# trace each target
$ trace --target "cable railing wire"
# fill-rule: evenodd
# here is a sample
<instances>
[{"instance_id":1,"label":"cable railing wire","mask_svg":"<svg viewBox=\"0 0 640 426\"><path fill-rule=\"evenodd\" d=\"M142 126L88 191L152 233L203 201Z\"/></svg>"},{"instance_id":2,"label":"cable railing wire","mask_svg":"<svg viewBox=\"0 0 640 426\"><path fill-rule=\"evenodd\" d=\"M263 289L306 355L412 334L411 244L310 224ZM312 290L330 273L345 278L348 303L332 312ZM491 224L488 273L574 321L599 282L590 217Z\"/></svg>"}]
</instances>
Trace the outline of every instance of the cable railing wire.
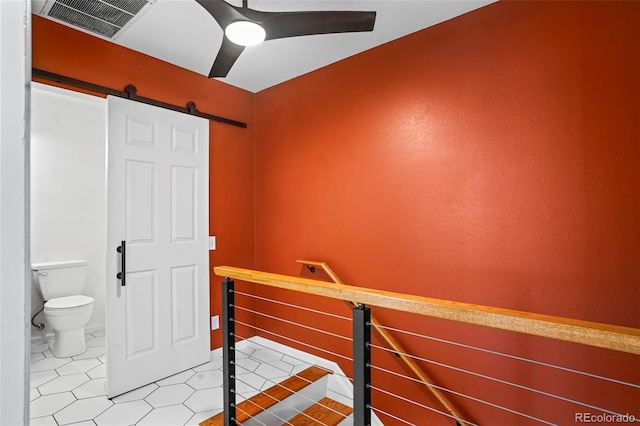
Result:
<instances>
[{"instance_id":1,"label":"cable railing wire","mask_svg":"<svg viewBox=\"0 0 640 426\"><path fill-rule=\"evenodd\" d=\"M299 392L289 388L281 383L276 382L271 379L266 379L266 382L270 383L291 392L301 398L311 403L312 405L318 402ZM347 416L332 408L323 404L317 404L337 414L342 417L346 418ZM288 405L292 410L310 419L314 419L311 416L301 411L290 405ZM296 374L290 377L296 377L304 381L309 385L313 384L314 382L307 379ZM283 402L269 395L268 396L272 399L277 402ZM247 384L249 386L256 390L261 391L253 386ZM315 420L318 422L320 420Z\"/></svg>"},{"instance_id":2,"label":"cable railing wire","mask_svg":"<svg viewBox=\"0 0 640 426\"><path fill-rule=\"evenodd\" d=\"M285 354L286 356L298 361L299 361L304 365L312 365L309 361L298 358L290 354ZM330 391L339 396L344 398L351 399L353 395L346 395L334 389ZM333 371L334 376L346 379L352 383L353 379L343 374ZM255 341L250 341L250 343L261 347L270 350L274 349ZM261 361L256 358L252 358L251 355L244 352L236 348L235 350L247 356L247 357L257 361ZM236 360L236 365L248 371L250 370L245 367L240 365ZM267 380L271 380L254 372L253 373ZM243 338L236 333L236 336L248 341L248 338ZM280 370L288 374L292 372L287 372L281 369Z\"/></svg>"},{"instance_id":3,"label":"cable railing wire","mask_svg":"<svg viewBox=\"0 0 640 426\"><path fill-rule=\"evenodd\" d=\"M288 388L280 383L273 381L272 379L266 378L245 367L235 364L239 367L245 370L249 373L252 373L257 375L263 379L267 382L271 383L285 389L295 393L293 390ZM303 381L307 382L308 385L314 383L308 379L301 377L295 372L291 377L296 377ZM252 389L262 393L262 390L257 388L254 386L247 383L243 381L243 383ZM271 398L274 399L276 398Z\"/></svg>"},{"instance_id":4,"label":"cable railing wire","mask_svg":"<svg viewBox=\"0 0 640 426\"><path fill-rule=\"evenodd\" d=\"M309 361L296 357L290 354L283 354L286 356L295 360L299 361L303 364L313 365ZM260 346L265 349L274 350L274 349L268 346L258 343L260 342L252 341L250 343ZM334 371L333 374L335 376L344 378L353 381L351 377L338 373ZM252 355L239 351L248 357L259 362L264 362L259 359L250 357ZM243 340L247 340L251 338L241 336L236 333L235 336L239 337ZM280 336L283 337L285 336ZM347 395L342 395L345 396Z\"/></svg>"},{"instance_id":5,"label":"cable railing wire","mask_svg":"<svg viewBox=\"0 0 640 426\"><path fill-rule=\"evenodd\" d=\"M328 332L312 327L286 320L257 311L239 306L234 305L235 308L241 310L258 315L262 315L268 318L281 321L315 331L316 331L347 340L352 341L352 339L347 337ZM258 327L250 325L236 319L235 321L240 324L283 338L311 347L315 349L330 353L335 356L336 355L340 356L340 355L305 343L297 341L281 335L261 329ZM456 419L455 417L449 414L433 408L418 403L417 405L422 406L422 407L433 411L451 418ZM266 382L275 384L293 392L292 390L287 388L287 387L277 383L270 379L261 376ZM245 382L240 379L236 379L242 383L243 383L249 387L259 391L258 389L248 383ZM307 417L311 416L306 415L293 407L289 406L292 410L304 415ZM325 407L330 410L346 418L347 417L329 407ZM312 403L316 401L314 401L304 395L300 395ZM257 345L267 348L267 347L256 342L251 342ZM242 366L238 366L241 368L249 372L252 371ZM390 394L398 398L405 399L398 395ZM252 359L251 354L244 353L246 355ZM270 396L269 397L275 401L277 399ZM310 381L306 380L307 382L311 383ZM242 351L238 350L241 353L243 353ZM379 390L383 392L387 391ZM236 334L237 337L241 337L239 336ZM349 360L351 358L346 358ZM251 403L258 405L252 402ZM468 423L472 425L472 423Z\"/></svg>"},{"instance_id":6,"label":"cable railing wire","mask_svg":"<svg viewBox=\"0 0 640 426\"><path fill-rule=\"evenodd\" d=\"M351 361L351 358L345 357L340 354L325 350L322 348L292 339L282 335L265 330L260 328L243 322L236 319L236 323L241 324L254 329L265 332L272 335L307 346L335 356L342 357L350 361ZM324 330L317 329L313 327L306 326L301 324L286 320L257 311L246 308L240 306L234 305L235 308L258 315L263 315L269 318L282 321L298 326L320 332L324 332ZM433 411L451 418L456 419L456 417L444 412L418 403L417 405L422 406L422 407ZM325 333L333 336L342 338L346 340L352 341L352 339L339 335L332 333L327 332ZM398 398L404 399L401 395L390 394ZM267 378L263 378L268 382L271 382L275 384L276 383ZM340 415L342 414L338 412L329 407L326 407ZM261 346L265 346L255 342L251 342ZM315 402L308 398L304 398L310 401ZM242 367L240 367L248 371L251 371L247 369ZM250 353L247 357L251 358ZM249 387L253 387L246 383ZM346 377L350 380L353 379ZM241 337L239 336L236 334L237 337ZM384 393L385 391L380 390ZM472 425L474 424L467 422ZM282 386L286 389L288 388Z\"/></svg>"},{"instance_id":7,"label":"cable railing wire","mask_svg":"<svg viewBox=\"0 0 640 426\"><path fill-rule=\"evenodd\" d=\"M246 293L236 290L234 290L235 293L241 295L260 300L282 305L315 313L336 318L344 320L351 322L352 318L339 315L306 307L301 306L280 301L273 299L263 297Z\"/></svg>"},{"instance_id":8,"label":"cable railing wire","mask_svg":"<svg viewBox=\"0 0 640 426\"><path fill-rule=\"evenodd\" d=\"M402 396L371 385L371 389L375 390L379 392L412 404L431 411L445 416L453 419L457 421L458 419L454 416L450 414L432 407L420 403L416 401L411 400ZM464 422L472 426L480 426L476 424L465 420Z\"/></svg>"},{"instance_id":9,"label":"cable railing wire","mask_svg":"<svg viewBox=\"0 0 640 426\"><path fill-rule=\"evenodd\" d=\"M633 388L640 389L640 385L621 380L562 366L471 345L377 324L368 323L367 325L382 329L426 339L484 353L493 355L583 376ZM623 414L591 404L525 385L473 371L373 344L368 343L370 347L415 360L420 361L512 387L615 416L625 416ZM398 373L394 371L373 365L369 365L370 368L390 374L402 379L409 380L480 403L538 422L549 425L555 424L546 420L488 401ZM235 320L236 323L257 331L339 358L352 362L352 358L335 352L240 321ZM342 335L292 321L248 308L237 306L232 307L259 316L323 334L349 341L354 340ZM439 414L470 425L477 425L471 422L408 398L369 384L368 386L375 391ZM342 316L259 296L242 292L235 290L236 294L263 301L349 321L353 319ZM372 406L367 407L373 411L406 424L412 423ZM271 379L257 375L265 380L264 384L273 383L295 393L294 391L275 382ZM238 380L251 388L259 390L248 383ZM265 348L272 349L257 342L251 342ZM240 366L244 370L252 373L250 369ZM290 423L271 413L273 415L288 424ZM249 359L257 359L245 353ZM304 396L307 400L314 402L309 397ZM300 411L291 407L300 414ZM352 381L349 377L343 376Z\"/></svg>"},{"instance_id":10,"label":"cable railing wire","mask_svg":"<svg viewBox=\"0 0 640 426\"><path fill-rule=\"evenodd\" d=\"M237 412L240 412L246 415L249 419L253 418L253 416L236 405L235 407L236 409L236 418L237 416ZM232 424L238 425L242 426L244 424L236 419L232 418L231 421ZM256 420L257 422L262 424L263 426L267 426L267 425L260 421Z\"/></svg>"},{"instance_id":11,"label":"cable railing wire","mask_svg":"<svg viewBox=\"0 0 640 426\"><path fill-rule=\"evenodd\" d=\"M249 414L249 413L236 406L236 411L239 411L243 413L249 418L253 419L253 421L254 421L261 424L263 426L270 426L255 418L256 417ZM244 424L236 420L235 422L237 426L238 425L242 426Z\"/></svg>"},{"instance_id":12,"label":"cable railing wire","mask_svg":"<svg viewBox=\"0 0 640 426\"><path fill-rule=\"evenodd\" d=\"M282 318L270 315L262 312L239 306L235 305L234 306L236 309L251 313L268 318L286 323L317 332L334 337L349 341L352 341L352 339L348 337L342 335L317 328L309 326Z\"/></svg>"},{"instance_id":13,"label":"cable railing wire","mask_svg":"<svg viewBox=\"0 0 640 426\"><path fill-rule=\"evenodd\" d=\"M405 379L431 387L481 403L506 411L541 422L546 422L543 420L535 417L500 405L453 390L417 379L382 367L372 365L371 368ZM470 422L464 421L468 424Z\"/></svg>"},{"instance_id":14,"label":"cable railing wire","mask_svg":"<svg viewBox=\"0 0 640 426\"><path fill-rule=\"evenodd\" d=\"M244 352L236 347L235 351L247 357L243 359L249 359L253 360L257 362L264 362L252 356L251 355L251 354ZM282 371L283 375L290 374L291 374L291 371L287 371L274 365L270 364L271 367L279 370ZM249 370L238 362L237 358L235 364L242 368ZM261 376L255 372L253 373L267 380L268 378Z\"/></svg>"},{"instance_id":15,"label":"cable railing wire","mask_svg":"<svg viewBox=\"0 0 640 426\"><path fill-rule=\"evenodd\" d=\"M259 404L249 398L244 401L249 403L260 409L260 413L267 413L277 418L285 424L291 424L290 422L271 412L268 407L264 407ZM236 377L235 379L240 382L257 391L260 392L260 390L256 388ZM250 414L245 411L242 411L250 418L255 419L256 416ZM300 411L289 405L285 404L293 411L300 413ZM277 402L282 402L273 397L269 395L264 394ZM236 411L238 408L236 404Z\"/></svg>"},{"instance_id":16,"label":"cable railing wire","mask_svg":"<svg viewBox=\"0 0 640 426\"><path fill-rule=\"evenodd\" d=\"M256 341L250 340L250 338L242 336L236 333L235 336L243 339L238 342L242 341L246 341L253 345L256 345L268 350L274 350L273 348L262 344ZM297 361L298 361L302 364L306 364L311 365L308 361L294 356L290 354L282 354ZM246 353L237 348L237 343L235 349L235 350L245 355L250 358L251 354Z\"/></svg>"},{"instance_id":17,"label":"cable railing wire","mask_svg":"<svg viewBox=\"0 0 640 426\"><path fill-rule=\"evenodd\" d=\"M292 424L284 419L283 419L277 415L270 412L268 407L264 407L251 400L251 398L248 398L243 401L249 403L257 407L262 411L259 412L267 412L282 421L288 424ZM245 384L248 387L260 393L261 390L244 381L236 376L234 379L238 382ZM275 398L267 394L263 394L266 396L277 402L283 402ZM289 405L287 406L296 412L300 413L300 411ZM251 418L256 418L245 411L242 411ZM234 391L235 395L239 395L238 393ZM238 409L238 404L236 404L236 409Z\"/></svg>"},{"instance_id":18,"label":"cable railing wire","mask_svg":"<svg viewBox=\"0 0 640 426\"><path fill-rule=\"evenodd\" d=\"M299 341L295 339L272 332L250 324L245 323L236 319L234 321L238 324L269 334L295 343L329 354L348 361L352 361L352 358L327 350L318 347L304 342Z\"/></svg>"},{"instance_id":19,"label":"cable railing wire","mask_svg":"<svg viewBox=\"0 0 640 426\"><path fill-rule=\"evenodd\" d=\"M378 324L369 323L371 326L395 332L409 335L456 346L504 357L534 364L573 373L614 383L628 386L640 389L640 384L631 383L625 381L570 368L547 363L518 356L483 348L435 337L387 326L383 326Z\"/></svg>"},{"instance_id":20,"label":"cable railing wire","mask_svg":"<svg viewBox=\"0 0 640 426\"><path fill-rule=\"evenodd\" d=\"M239 378L238 379L237 374L234 378L248 387L270 398L276 403L281 403L293 411L323 425L325 424L302 411L301 411L290 404L285 403L286 398L281 400L261 391L262 390ZM298 395L300 397L312 403L312 405L317 402L303 394L287 387L280 383L276 382L271 379L265 378L265 381ZM283 421L283 419L273 413L267 408L263 407L248 398L244 400L254 405L273 416ZM334 409L323 404L318 404L325 408L345 418L348 417ZM295 375L290 377L297 377L302 380L307 382L308 384L312 384L313 382L307 379L294 374ZM253 372L247 368L240 367L250 372ZM284 420L286 424L292 424L285 420Z\"/></svg>"},{"instance_id":21,"label":"cable railing wire","mask_svg":"<svg viewBox=\"0 0 640 426\"><path fill-rule=\"evenodd\" d=\"M414 424L394 415L387 412L383 410L372 406L370 409L376 413L379 413L385 416L387 416L408 425L415 426Z\"/></svg>"},{"instance_id":22,"label":"cable railing wire","mask_svg":"<svg viewBox=\"0 0 640 426\"><path fill-rule=\"evenodd\" d=\"M258 346L262 349L278 352L277 350L272 347L262 344L257 341L251 340L251 337L246 337L237 333L233 334L240 339L236 343L234 349L250 358L252 354L244 352L245 348L238 349L238 343L245 342L253 346ZM286 356L300 362L300 364L309 364L308 361L301 358L296 357L288 353L287 354L283 354L283 356ZM253 350L254 352L260 349L248 348Z\"/></svg>"},{"instance_id":23,"label":"cable railing wire","mask_svg":"<svg viewBox=\"0 0 640 426\"><path fill-rule=\"evenodd\" d=\"M260 405L249 399L247 399L243 401L245 401L257 407L262 411L260 412L268 412L270 416L271 415L277 418L285 424L292 424L285 419L284 419L273 413L268 411L268 408L263 407ZM235 376L235 380L240 381L240 382L245 384L250 387L255 389L254 387L245 382L244 382L236 377ZM256 417L251 415L244 410L240 410L250 418L254 418ZM238 410L238 405L240 404L236 404L236 410ZM236 395L238 395L237 392Z\"/></svg>"},{"instance_id":24,"label":"cable railing wire","mask_svg":"<svg viewBox=\"0 0 640 426\"><path fill-rule=\"evenodd\" d=\"M482 378L528 391L578 405L588 408L601 411L604 413L610 414L618 416L623 416L623 414L619 413L600 407L558 395L548 392L504 380L458 367L453 366L432 360L430 360L406 353L402 353L400 354L413 359L436 365ZM399 353L397 351L373 344L370 346L382 350L395 354Z\"/></svg>"}]
</instances>

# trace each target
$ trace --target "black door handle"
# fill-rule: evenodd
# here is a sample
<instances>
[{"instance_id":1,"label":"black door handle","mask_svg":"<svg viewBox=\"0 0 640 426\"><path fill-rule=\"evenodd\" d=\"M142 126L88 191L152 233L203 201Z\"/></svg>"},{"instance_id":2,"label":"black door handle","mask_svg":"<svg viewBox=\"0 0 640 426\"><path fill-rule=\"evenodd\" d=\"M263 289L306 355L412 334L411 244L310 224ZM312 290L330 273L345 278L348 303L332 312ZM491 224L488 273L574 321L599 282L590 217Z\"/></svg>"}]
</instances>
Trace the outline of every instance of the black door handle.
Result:
<instances>
[{"instance_id":1,"label":"black door handle","mask_svg":"<svg viewBox=\"0 0 640 426\"><path fill-rule=\"evenodd\" d=\"M120 253L121 257L121 271L116 274L117 279L121 280L121 286L125 286L126 284L126 257L125 252L126 250L125 241L121 241L121 245L116 248L117 252Z\"/></svg>"}]
</instances>

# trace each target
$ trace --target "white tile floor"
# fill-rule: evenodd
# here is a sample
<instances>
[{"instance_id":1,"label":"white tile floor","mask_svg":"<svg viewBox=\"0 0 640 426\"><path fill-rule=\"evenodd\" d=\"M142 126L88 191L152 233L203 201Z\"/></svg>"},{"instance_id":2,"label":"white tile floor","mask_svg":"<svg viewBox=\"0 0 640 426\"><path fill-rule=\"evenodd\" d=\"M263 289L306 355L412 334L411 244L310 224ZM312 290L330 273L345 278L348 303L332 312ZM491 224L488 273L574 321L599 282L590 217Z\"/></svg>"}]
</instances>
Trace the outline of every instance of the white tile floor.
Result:
<instances>
[{"instance_id":1,"label":"white tile floor","mask_svg":"<svg viewBox=\"0 0 640 426\"><path fill-rule=\"evenodd\" d=\"M212 351L210 362L185 371L109 400L104 390L106 371L105 339L103 331L87 335L87 351L81 355L68 358L54 358L48 348L48 343L33 344L31 350L31 388L30 425L113 425L117 426L136 425L170 426L195 425L221 411L223 398L222 381L222 361L221 350ZM237 361L238 391L243 397L247 398L314 363L323 364L317 360L283 347L266 345L264 339L255 338L238 343Z\"/></svg>"}]
</instances>

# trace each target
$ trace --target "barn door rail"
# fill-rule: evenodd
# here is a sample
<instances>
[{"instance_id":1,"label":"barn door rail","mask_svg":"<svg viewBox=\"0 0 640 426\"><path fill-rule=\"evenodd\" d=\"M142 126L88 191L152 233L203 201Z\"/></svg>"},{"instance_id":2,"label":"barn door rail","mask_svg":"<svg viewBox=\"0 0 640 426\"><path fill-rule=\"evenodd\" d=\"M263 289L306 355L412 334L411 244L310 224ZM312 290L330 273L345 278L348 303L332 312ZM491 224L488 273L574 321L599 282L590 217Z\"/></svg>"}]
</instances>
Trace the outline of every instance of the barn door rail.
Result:
<instances>
[{"instance_id":1,"label":"barn door rail","mask_svg":"<svg viewBox=\"0 0 640 426\"><path fill-rule=\"evenodd\" d=\"M246 128L247 124L243 122L203 112L198 110L195 103L190 101L183 107L137 95L137 90L135 86L131 84L127 85L123 91L118 90L77 79L43 70L36 68L32 68L32 75L44 79L86 90L103 94L115 96L170 110L192 115L225 124Z\"/></svg>"}]
</instances>

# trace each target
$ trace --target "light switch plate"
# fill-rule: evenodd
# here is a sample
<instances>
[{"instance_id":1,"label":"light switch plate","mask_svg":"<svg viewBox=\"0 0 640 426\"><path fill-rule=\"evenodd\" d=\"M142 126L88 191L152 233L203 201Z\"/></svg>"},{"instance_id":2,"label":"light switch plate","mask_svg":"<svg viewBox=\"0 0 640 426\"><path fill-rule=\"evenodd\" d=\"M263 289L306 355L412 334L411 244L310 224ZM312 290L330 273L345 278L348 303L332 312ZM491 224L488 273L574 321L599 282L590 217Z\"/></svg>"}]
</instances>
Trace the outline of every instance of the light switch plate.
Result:
<instances>
[{"instance_id":1,"label":"light switch plate","mask_svg":"<svg viewBox=\"0 0 640 426\"><path fill-rule=\"evenodd\" d=\"M216 236L209 236L209 251L216 250Z\"/></svg>"}]
</instances>

